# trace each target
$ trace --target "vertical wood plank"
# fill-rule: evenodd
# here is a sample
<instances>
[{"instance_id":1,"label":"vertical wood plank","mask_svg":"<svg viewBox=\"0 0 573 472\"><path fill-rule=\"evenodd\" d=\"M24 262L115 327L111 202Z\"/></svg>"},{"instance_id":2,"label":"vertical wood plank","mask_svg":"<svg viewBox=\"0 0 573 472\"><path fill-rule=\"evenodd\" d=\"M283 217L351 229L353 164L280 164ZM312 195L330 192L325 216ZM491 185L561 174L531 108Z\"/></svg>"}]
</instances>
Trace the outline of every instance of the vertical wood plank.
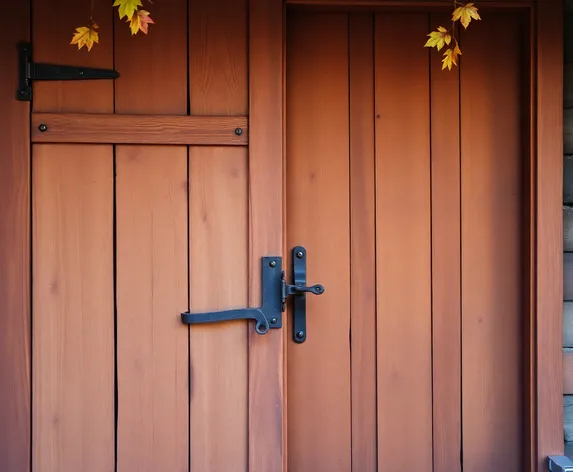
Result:
<instances>
[{"instance_id":1,"label":"vertical wood plank","mask_svg":"<svg viewBox=\"0 0 573 472\"><path fill-rule=\"evenodd\" d=\"M459 68L449 72L442 71L441 55L432 53L430 77L431 91L431 115L432 239L432 312L433 404L434 472L460 472L461 428L461 324L460 301L461 296L460 249L460 203ZM431 25L447 24L450 18L443 15L430 15Z\"/></svg>"},{"instance_id":2,"label":"vertical wood plank","mask_svg":"<svg viewBox=\"0 0 573 472\"><path fill-rule=\"evenodd\" d=\"M400 471L403 466L395 457L406 457L418 464L432 464L431 270L430 223L430 148L429 83L419 79L429 75L429 52L420 47L418 38L427 33L429 16L421 14L378 14L375 22L376 166L376 234L378 378L378 471ZM400 65L392 74L387 73L388 64ZM400 49L393 46L396 36L402 38Z\"/></svg>"},{"instance_id":3,"label":"vertical wood plank","mask_svg":"<svg viewBox=\"0 0 573 472\"><path fill-rule=\"evenodd\" d=\"M161 470L184 471L188 470L188 329L181 324L179 313L187 310L187 150L183 147L120 146L117 150L116 174L117 334L117 372L118 378L117 471L152 471Z\"/></svg>"},{"instance_id":4,"label":"vertical wood plank","mask_svg":"<svg viewBox=\"0 0 573 472\"><path fill-rule=\"evenodd\" d=\"M523 184L521 96L524 85L521 80L520 20L515 14L496 13L489 16L488 28L475 28L462 35L464 59L460 72L461 95L462 283L462 384L463 456L464 472L488 470L522 471L524 467L523 442L523 311L524 307L523 216ZM499 54L490 54L494 46ZM496 69L495 77L490 73Z\"/></svg>"},{"instance_id":5,"label":"vertical wood plank","mask_svg":"<svg viewBox=\"0 0 573 472\"><path fill-rule=\"evenodd\" d=\"M189 0L189 53L191 114L234 115L246 114L248 97L247 39L247 0L211 0L207 2L200 0Z\"/></svg>"},{"instance_id":6,"label":"vertical wood plank","mask_svg":"<svg viewBox=\"0 0 573 472\"><path fill-rule=\"evenodd\" d=\"M187 309L188 294L187 275L187 148L178 146L116 146L117 250L117 366L118 380L117 463L118 471L188 470L188 329L181 325L179 314ZM119 19L115 10L115 64L121 75L115 85L115 112L121 113L182 115L187 113L187 25L185 0L167 0L148 6L156 25L150 26L150 34L131 36L127 25ZM144 57L146 64L144 72L138 57Z\"/></svg>"},{"instance_id":7,"label":"vertical wood plank","mask_svg":"<svg viewBox=\"0 0 573 472\"><path fill-rule=\"evenodd\" d=\"M348 56L348 16L344 14L304 14L289 16L287 56L287 218L288 222L287 241L289 248L299 244L306 247L308 255L307 273L309 282L320 282L327 290L319 297L307 297L307 340L302 344L288 343L288 413L289 469L304 472L319 470L346 471L351 469L350 322L350 232Z\"/></svg>"},{"instance_id":8,"label":"vertical wood plank","mask_svg":"<svg viewBox=\"0 0 573 472\"><path fill-rule=\"evenodd\" d=\"M351 314L351 359L352 399L352 470L358 472L373 472L377 470L376 381L376 284L375 253L375 216L374 115L373 14L350 14L349 21L350 167Z\"/></svg>"},{"instance_id":9,"label":"vertical wood plank","mask_svg":"<svg viewBox=\"0 0 573 472\"><path fill-rule=\"evenodd\" d=\"M247 306L247 243L248 239L247 200L247 167L246 150L241 148L199 147L192 150L189 173L190 187L190 278L191 312L213 311ZM248 377L247 322L240 321L224 324L191 326L191 471L224 470L247 471L247 439L247 383Z\"/></svg>"},{"instance_id":10,"label":"vertical wood plank","mask_svg":"<svg viewBox=\"0 0 573 472\"><path fill-rule=\"evenodd\" d=\"M103 68L113 68L113 30L111 9L108 0L97 0L82 2L75 0L60 0L56 2L35 2L33 10L33 57L36 62L41 62ZM113 80L99 80L95 81L42 81L34 84L33 110L37 112L54 112L58 111L75 112L113 112ZM69 44L76 27L90 25L90 14L99 26L99 41L89 53L85 47L78 51L77 46ZM92 3L94 7L93 13L91 9Z\"/></svg>"},{"instance_id":11,"label":"vertical wood plank","mask_svg":"<svg viewBox=\"0 0 573 472\"><path fill-rule=\"evenodd\" d=\"M245 148L193 147L190 151L190 289L191 311L205 311L247 306L248 240L247 157ZM191 381L190 444L191 470L228 470L247 471L248 464L248 322L237 322L224 325L191 327ZM216 115L236 115L247 114L248 103L247 66L247 0L219 0L211 2L191 0L189 6L189 65L191 114Z\"/></svg>"},{"instance_id":12,"label":"vertical wood plank","mask_svg":"<svg viewBox=\"0 0 573 472\"><path fill-rule=\"evenodd\" d=\"M37 145L34 151L33 174L33 311L34 315L33 332L33 471L50 472L73 470L108 472L114 471L114 368L113 239L113 188L112 163L107 146Z\"/></svg>"},{"instance_id":13,"label":"vertical wood plank","mask_svg":"<svg viewBox=\"0 0 573 472\"><path fill-rule=\"evenodd\" d=\"M283 125L283 2L279 0L249 0L249 149L249 304L256 307L260 302L260 257L268 255L282 255L284 241ZM273 330L265 336L259 336L250 330L249 338L249 472L278 472L286 469L285 372L284 340L287 335L286 330Z\"/></svg>"},{"instance_id":14,"label":"vertical wood plank","mask_svg":"<svg viewBox=\"0 0 573 472\"><path fill-rule=\"evenodd\" d=\"M562 355L559 341L563 329L561 316L562 306L562 251L561 184L563 180L562 158L563 154L562 138L563 134L562 117L563 77L562 69L563 53L562 47L563 29L563 3L558 0L551 0L544 3L542 8L537 8L537 54L536 58L537 94L537 179L536 220L537 238L536 243L537 267L535 283L537 303L534 324L537 328L536 337L534 392L536 415L537 447L533 454L536 465L541 471L544 466L546 455L563 453L562 366Z\"/></svg>"},{"instance_id":15,"label":"vertical wood plank","mask_svg":"<svg viewBox=\"0 0 573 472\"><path fill-rule=\"evenodd\" d=\"M33 376L32 461L34 471L57 471L62 470L109 471L114 469L114 318L112 213L113 181L111 146L46 145L33 147L34 188L33 231ZM108 1L94 0L93 16L100 26L100 43L89 53L69 44L74 28L89 22L91 4L64 0L54 4L41 2L33 5L33 53L34 61L113 68L112 24ZM98 81L39 82L34 84L34 111L113 112L113 81Z\"/></svg>"},{"instance_id":16,"label":"vertical wood plank","mask_svg":"<svg viewBox=\"0 0 573 472\"><path fill-rule=\"evenodd\" d=\"M121 75L115 82L115 105L117 113L158 114L185 115L188 107L187 66L187 0L163 0L145 5L145 9L150 11L155 24L149 26L149 35L140 33L132 37L128 23L120 19L114 7L115 49L115 66Z\"/></svg>"},{"instance_id":17,"label":"vertical wood plank","mask_svg":"<svg viewBox=\"0 0 573 472\"><path fill-rule=\"evenodd\" d=\"M30 341L30 185L29 102L16 102L15 97L18 78L16 45L18 41L29 40L30 2L19 2L10 6L10 19L0 30L0 55L7 64L0 75L0 172L0 219L3 223L0 227L0 314L0 385L0 470L7 472L28 472L30 462Z\"/></svg>"}]
</instances>

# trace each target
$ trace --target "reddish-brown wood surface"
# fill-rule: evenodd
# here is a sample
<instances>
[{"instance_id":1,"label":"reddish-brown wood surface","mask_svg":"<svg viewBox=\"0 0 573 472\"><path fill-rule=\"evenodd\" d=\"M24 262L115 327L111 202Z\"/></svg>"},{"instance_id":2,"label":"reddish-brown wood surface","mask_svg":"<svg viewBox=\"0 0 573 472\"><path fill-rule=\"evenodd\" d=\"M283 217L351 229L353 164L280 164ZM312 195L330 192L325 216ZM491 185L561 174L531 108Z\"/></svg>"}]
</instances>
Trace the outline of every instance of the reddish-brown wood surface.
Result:
<instances>
[{"instance_id":1,"label":"reddish-brown wood surface","mask_svg":"<svg viewBox=\"0 0 573 472\"><path fill-rule=\"evenodd\" d=\"M0 76L0 173L0 377L0 470L7 472L27 472L29 468L31 406L30 401L30 245L30 188L29 103L14 100L18 79L16 42L30 39L30 14L28 2L20 2L10 7L10 19L0 31L0 56L7 62Z\"/></svg>"},{"instance_id":2,"label":"reddish-brown wood surface","mask_svg":"<svg viewBox=\"0 0 573 472\"><path fill-rule=\"evenodd\" d=\"M349 19L349 87L350 191L351 297L351 334L352 440L352 471L357 472L373 472L377 470L376 373L376 268L372 263L375 259L375 220L374 109L373 16L369 14L350 14Z\"/></svg>"},{"instance_id":3,"label":"reddish-brown wood surface","mask_svg":"<svg viewBox=\"0 0 573 472\"><path fill-rule=\"evenodd\" d=\"M107 146L36 145L34 149L33 164L33 369L33 471L48 472L80 470L88 472L114 471L114 311L113 278L113 173L111 156Z\"/></svg>"},{"instance_id":4,"label":"reddish-brown wood surface","mask_svg":"<svg viewBox=\"0 0 573 472\"><path fill-rule=\"evenodd\" d=\"M396 457L408 457L410 461L421 464L432 464L431 269L430 204L430 109L428 80L420 81L420 77L428 77L429 56L416 39L424 35L428 26L428 16L421 14L378 14L375 22L376 118L376 235L378 380L378 466L380 471L398 471L404 466L396 462ZM387 74L388 63L398 65L395 73ZM393 46L395 37L403 38L399 49Z\"/></svg>"},{"instance_id":5,"label":"reddish-brown wood surface","mask_svg":"<svg viewBox=\"0 0 573 472\"><path fill-rule=\"evenodd\" d=\"M350 326L350 238L348 40L348 16L344 14L304 14L290 16L288 20L287 73L287 247L302 245L307 249L307 275L309 283L322 283L327 289L321 297L307 297L307 340L301 345L288 340L288 455L289 471L308 472L319 470L346 471L351 470L351 392L349 334Z\"/></svg>"},{"instance_id":6,"label":"reddish-brown wood surface","mask_svg":"<svg viewBox=\"0 0 573 472\"><path fill-rule=\"evenodd\" d=\"M460 300L461 295L460 252L460 203L459 68L449 72L442 71L441 55L432 52L430 77L431 97L431 125L432 225L432 302L433 416L434 472L460 472L461 428L461 323ZM445 15L430 15L431 24L445 24L448 20Z\"/></svg>"},{"instance_id":7,"label":"reddish-brown wood surface","mask_svg":"<svg viewBox=\"0 0 573 472\"><path fill-rule=\"evenodd\" d=\"M522 138L521 99L523 91L519 17L512 14L491 14L487 28L475 28L462 36L465 59L461 70L461 129L462 275L462 383L463 455L464 471L502 470L519 472L524 468L523 434L523 323L524 295L523 229ZM499 54L489 53L494 46Z\"/></svg>"},{"instance_id":8,"label":"reddish-brown wood surface","mask_svg":"<svg viewBox=\"0 0 573 472\"><path fill-rule=\"evenodd\" d=\"M92 143L198 145L246 145L248 141L247 117L200 116L152 115L87 114L35 113L32 116L32 141L47 143ZM39 129L41 124L47 125L47 130L43 132ZM179 102L178 109L185 106L185 102ZM236 129L241 128L241 135L237 134ZM158 109L166 109L162 104ZM145 110L150 105L146 102Z\"/></svg>"},{"instance_id":9,"label":"reddish-brown wood surface","mask_svg":"<svg viewBox=\"0 0 573 472\"><path fill-rule=\"evenodd\" d=\"M109 145L84 146L64 145L34 145L32 152L34 170L33 191L33 344L32 355L33 375L32 462L34 471L80 470L91 471L111 471L114 465L114 337L113 246L113 150ZM105 14L109 7L105 1L94 1L95 12L101 13L100 47L89 54L79 54L69 44L69 25L85 21L86 11L77 1L63 0L56 3L34 5L33 19L34 61L109 68L113 66L111 15ZM38 82L34 84L34 111L53 112L95 112L108 113L113 111L112 81L73 82Z\"/></svg>"},{"instance_id":10,"label":"reddish-brown wood surface","mask_svg":"<svg viewBox=\"0 0 573 472\"><path fill-rule=\"evenodd\" d=\"M181 324L179 314L187 310L188 298L187 274L187 152L185 148L156 146L152 147L122 146L116 150L116 218L117 338L118 413L117 430L117 471L187 470L188 460L188 329Z\"/></svg>"},{"instance_id":11,"label":"reddish-brown wood surface","mask_svg":"<svg viewBox=\"0 0 573 472\"><path fill-rule=\"evenodd\" d=\"M249 85L249 175L248 179L249 211L249 305L259 307L261 296L260 257L268 255L280 255L283 251L284 238L283 130L283 4L281 0L249 0L248 34L249 38L248 65ZM265 336L260 336L255 333L249 326L249 421L248 425L249 449L249 472L277 472L285 470L287 454L285 416L285 368L284 341L288 333L284 330L273 330Z\"/></svg>"},{"instance_id":12,"label":"reddish-brown wood surface","mask_svg":"<svg viewBox=\"0 0 573 472\"><path fill-rule=\"evenodd\" d=\"M561 213L563 170L563 75L562 71L563 57L562 45L563 31L563 3L558 0L548 0L537 10L536 69L537 100L536 107L536 136L537 140L536 195L536 276L535 281L536 308L533 323L536 328L535 339L535 375L532 380L533 390L532 399L535 403L536 422L535 426L537 446L533 455L538 470L543 470L545 457L550 454L559 454L563 452L563 419L561 334L563 329L561 313L563 296L561 278L563 273L562 258L562 218Z\"/></svg>"},{"instance_id":13,"label":"reddish-brown wood surface","mask_svg":"<svg viewBox=\"0 0 573 472\"><path fill-rule=\"evenodd\" d=\"M245 307L247 303L248 249L247 173L246 150L220 147L192 147L190 151L189 179L190 183L190 307L192 312ZM191 327L190 349L191 371L190 452L191 470L228 470L247 471L248 435L248 324L243 321L232 323ZM191 115L246 115L248 106L247 73L247 1L223 0L211 2L191 0L189 14L189 64Z\"/></svg>"},{"instance_id":14,"label":"reddish-brown wood surface","mask_svg":"<svg viewBox=\"0 0 573 472\"><path fill-rule=\"evenodd\" d=\"M187 309L188 300L187 269L187 148L180 146L131 146L117 145L116 150L116 210L117 346L117 468L119 472L134 470L151 471L162 469L182 471L188 468L188 329L181 325L179 314ZM115 113L181 115L187 113L187 47L187 26L184 14L186 0L173 0L158 4L153 13L155 21L169 24L168 28L159 28L147 37L131 37L124 23L115 16L115 34L114 41L115 65L122 73L115 86ZM149 65L143 74L139 62L132 60L139 55L148 57Z\"/></svg>"},{"instance_id":15,"label":"reddish-brown wood surface","mask_svg":"<svg viewBox=\"0 0 573 472\"><path fill-rule=\"evenodd\" d=\"M200 312L245 307L247 303L247 242L248 238L247 213L247 166L246 153L243 149L207 148L192 148L190 156L190 276L191 312ZM226 470L247 471L247 408L248 354L246 345L248 324L242 320L230 323L191 326L191 471Z\"/></svg>"}]
</instances>

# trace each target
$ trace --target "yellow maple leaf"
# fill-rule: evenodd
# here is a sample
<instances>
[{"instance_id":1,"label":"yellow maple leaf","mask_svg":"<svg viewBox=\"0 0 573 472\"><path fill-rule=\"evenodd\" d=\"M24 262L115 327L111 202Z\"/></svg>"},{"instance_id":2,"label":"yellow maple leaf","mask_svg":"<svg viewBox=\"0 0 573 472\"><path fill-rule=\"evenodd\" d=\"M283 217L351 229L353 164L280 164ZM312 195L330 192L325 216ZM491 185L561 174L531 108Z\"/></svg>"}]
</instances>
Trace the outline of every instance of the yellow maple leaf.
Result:
<instances>
[{"instance_id":1,"label":"yellow maple leaf","mask_svg":"<svg viewBox=\"0 0 573 472\"><path fill-rule=\"evenodd\" d=\"M113 6L116 7L117 5L120 19L127 15L128 20L131 20L138 8L142 6L141 0L115 0Z\"/></svg>"},{"instance_id":2,"label":"yellow maple leaf","mask_svg":"<svg viewBox=\"0 0 573 472\"><path fill-rule=\"evenodd\" d=\"M458 57L463 54L460 49L456 43L455 48L450 48L445 51L442 61L443 64L442 69L448 68L448 70L451 70L453 65L458 65L457 63Z\"/></svg>"},{"instance_id":3,"label":"yellow maple leaf","mask_svg":"<svg viewBox=\"0 0 573 472\"><path fill-rule=\"evenodd\" d=\"M143 10L138 10L137 13L132 16L131 20L127 20L130 24L131 34L134 35L141 31L145 34L149 33L148 32L148 24L154 24L154 21L150 17L150 12Z\"/></svg>"},{"instance_id":4,"label":"yellow maple leaf","mask_svg":"<svg viewBox=\"0 0 573 472\"><path fill-rule=\"evenodd\" d=\"M439 52L445 45L449 45L451 43L452 37L448 30L441 26L436 30L427 35L431 38L426 41L425 47L436 47Z\"/></svg>"},{"instance_id":5,"label":"yellow maple leaf","mask_svg":"<svg viewBox=\"0 0 573 472\"><path fill-rule=\"evenodd\" d=\"M89 52L95 43L99 43L99 37L97 31L98 25L94 23L91 27L80 27L76 28L76 33L74 34L70 44L77 44L79 50L85 45Z\"/></svg>"},{"instance_id":6,"label":"yellow maple leaf","mask_svg":"<svg viewBox=\"0 0 573 472\"><path fill-rule=\"evenodd\" d=\"M478 10L474 5L475 4L470 2L455 9L452 16L452 20L455 21L459 20L466 30L468 26L472 19L477 20L481 20Z\"/></svg>"}]
</instances>

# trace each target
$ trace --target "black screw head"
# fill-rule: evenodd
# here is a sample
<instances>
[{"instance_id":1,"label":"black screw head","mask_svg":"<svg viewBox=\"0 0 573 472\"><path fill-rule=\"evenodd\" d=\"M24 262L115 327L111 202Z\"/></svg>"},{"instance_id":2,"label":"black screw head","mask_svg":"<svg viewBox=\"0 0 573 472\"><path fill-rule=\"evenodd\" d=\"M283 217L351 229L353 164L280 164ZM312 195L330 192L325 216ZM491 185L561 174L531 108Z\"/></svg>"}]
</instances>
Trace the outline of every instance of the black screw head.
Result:
<instances>
[{"instance_id":1,"label":"black screw head","mask_svg":"<svg viewBox=\"0 0 573 472\"><path fill-rule=\"evenodd\" d=\"M235 129L235 133L237 136L241 136L243 133L243 132L242 128L237 128Z\"/></svg>"},{"instance_id":2,"label":"black screw head","mask_svg":"<svg viewBox=\"0 0 573 472\"><path fill-rule=\"evenodd\" d=\"M270 321L271 324L273 325L277 324L278 321L277 318L272 318Z\"/></svg>"},{"instance_id":3,"label":"black screw head","mask_svg":"<svg viewBox=\"0 0 573 472\"><path fill-rule=\"evenodd\" d=\"M300 257L301 259L304 255L302 251L298 251L296 254L296 257L300 259Z\"/></svg>"},{"instance_id":4,"label":"black screw head","mask_svg":"<svg viewBox=\"0 0 573 472\"><path fill-rule=\"evenodd\" d=\"M38 127L39 131L42 132L48 131L47 130L48 128L46 124L40 124Z\"/></svg>"},{"instance_id":5,"label":"black screw head","mask_svg":"<svg viewBox=\"0 0 573 472\"><path fill-rule=\"evenodd\" d=\"M304 332L302 331L300 331L296 333L297 340L298 339L303 339L304 337Z\"/></svg>"},{"instance_id":6,"label":"black screw head","mask_svg":"<svg viewBox=\"0 0 573 472\"><path fill-rule=\"evenodd\" d=\"M271 261L269 264L269 266L273 268L276 267L277 264L276 261Z\"/></svg>"}]
</instances>

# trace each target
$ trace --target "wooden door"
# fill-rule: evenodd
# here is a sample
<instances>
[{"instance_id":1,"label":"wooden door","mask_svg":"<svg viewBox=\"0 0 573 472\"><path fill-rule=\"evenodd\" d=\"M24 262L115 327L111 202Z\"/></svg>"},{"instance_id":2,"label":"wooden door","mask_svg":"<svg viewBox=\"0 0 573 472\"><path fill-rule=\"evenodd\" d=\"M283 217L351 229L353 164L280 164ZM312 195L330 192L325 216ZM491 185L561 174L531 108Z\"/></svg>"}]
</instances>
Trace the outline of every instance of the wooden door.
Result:
<instances>
[{"instance_id":1,"label":"wooden door","mask_svg":"<svg viewBox=\"0 0 573 472\"><path fill-rule=\"evenodd\" d=\"M288 344L288 458L290 471L401 471L407 469L441 472L518 472L525 469L524 333L526 329L526 256L529 120L526 24L521 13L489 11L486 21L461 34L464 55L460 69L441 71L440 56L420 46L429 26L448 20L445 15L421 13L357 13L292 11L287 20L286 142L288 246L304 245L308 253L308 281L325 285L325 295L308 299L307 341Z\"/></svg>"},{"instance_id":2,"label":"wooden door","mask_svg":"<svg viewBox=\"0 0 573 472\"><path fill-rule=\"evenodd\" d=\"M281 18L260 1L221 0L212 2L175 0L153 3L154 24L148 35L131 36L108 0L94 1L93 17L99 24L100 41L89 53L69 45L69 32L88 18L90 2L63 0L33 5L33 53L34 61L115 69L121 74L118 80L34 83L32 126L32 366L31 467L34 472L189 471L279 471L283 464L282 365L282 331L274 331L261 337L247 321L188 327L181 322L180 313L260 306L260 257L281 255L281 174L266 178L269 152L281 160L281 147L265 141L282 130L281 118L269 113L256 90L251 93L251 117L264 114L267 125L264 139L259 126L252 126L253 148L249 149L249 72L261 75L276 65L260 52L269 46L248 43L248 27L255 36L273 27Z\"/></svg>"}]
</instances>

